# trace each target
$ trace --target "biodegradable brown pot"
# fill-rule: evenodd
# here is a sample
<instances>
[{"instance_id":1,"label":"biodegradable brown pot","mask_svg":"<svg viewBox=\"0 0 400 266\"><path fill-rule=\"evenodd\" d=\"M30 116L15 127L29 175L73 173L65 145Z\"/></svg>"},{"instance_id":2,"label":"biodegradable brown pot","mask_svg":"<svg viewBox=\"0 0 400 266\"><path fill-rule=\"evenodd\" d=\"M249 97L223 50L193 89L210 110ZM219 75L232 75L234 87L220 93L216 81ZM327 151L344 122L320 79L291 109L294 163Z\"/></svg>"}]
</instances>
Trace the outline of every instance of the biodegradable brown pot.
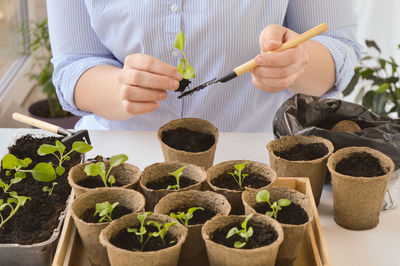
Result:
<instances>
[{"instance_id":1,"label":"biodegradable brown pot","mask_svg":"<svg viewBox=\"0 0 400 266\"><path fill-rule=\"evenodd\" d=\"M294 136L286 136L280 139L271 141L267 145L271 167L276 171L278 177L309 177L314 198L317 206L320 199L327 170L326 164L329 157L334 150L334 146L329 140L315 136L309 136L298 135ZM311 143L322 143L327 147L328 153L324 156L317 159L305 161L290 161L276 156L274 152L278 151L279 152L289 150L299 144L307 145Z\"/></svg>"},{"instance_id":2,"label":"biodegradable brown pot","mask_svg":"<svg viewBox=\"0 0 400 266\"><path fill-rule=\"evenodd\" d=\"M244 209L241 196L242 191L218 187L212 184L212 180L216 178L220 175L227 172L233 172L235 164L243 163L247 161L248 163L242 172L244 173L251 170L252 173L260 174L266 177L266 179L270 181L270 184L262 188L270 187L275 181L276 177L276 173L267 165L263 163L252 161L246 160L234 160L222 162L214 166L207 170L207 184L210 188L212 190L226 197L228 200L232 208L231 214L244 214ZM244 188L248 190L252 190L252 188ZM235 181L232 177L232 182L236 182Z\"/></svg>"},{"instance_id":3,"label":"biodegradable brown pot","mask_svg":"<svg viewBox=\"0 0 400 266\"><path fill-rule=\"evenodd\" d=\"M85 193L75 199L71 206L71 214L77 227L78 231L83 243L84 248L87 250L90 262L96 265L109 265L106 249L99 242L100 231L110 224L110 222L96 223L88 223L80 218L85 211L96 206L96 203L99 203L107 201L111 203L117 202L121 205L135 212L139 212L144 210L145 202L144 196L138 192L130 189L120 188L98 188Z\"/></svg>"},{"instance_id":4,"label":"biodegradable brown pot","mask_svg":"<svg viewBox=\"0 0 400 266\"><path fill-rule=\"evenodd\" d=\"M114 175L117 181L123 184L122 188L134 188L137 184L139 180L141 173L140 168L128 163L124 163L112 169L110 175ZM68 181L70 185L73 189L76 196L77 196L94 189L92 188L88 188L78 185L77 183L85 179L89 178L84 171L85 165L89 164L94 162L86 162L86 163L75 165L69 172L68 177ZM105 162L106 166L106 170L108 170L109 162Z\"/></svg>"},{"instance_id":5,"label":"biodegradable brown pot","mask_svg":"<svg viewBox=\"0 0 400 266\"><path fill-rule=\"evenodd\" d=\"M266 189L270 192L270 201L271 203L279 199L284 198L288 199L292 202L300 205L307 214L308 218L308 222L299 225L287 224L281 223L284 233L284 240L279 248L276 265L279 266L293 265L293 263L297 257L298 253L307 233L307 230L313 218L311 204L305 195L297 191L284 187L275 187ZM243 191L242 198L246 215L250 213L254 213L256 212L254 208L259 204L256 200L256 196L260 190Z\"/></svg>"},{"instance_id":6,"label":"biodegradable brown pot","mask_svg":"<svg viewBox=\"0 0 400 266\"><path fill-rule=\"evenodd\" d=\"M173 246L161 250L145 252L131 251L119 248L110 243L110 239L122 230L126 230L126 228L138 226L141 224L137 219L137 214L128 214L114 221L101 232L100 239L101 244L106 247L108 255L111 265L116 266L154 265L161 266L170 266L177 265L182 244L184 243L187 235L187 228L179 223L169 228L169 231L173 237L177 239L177 243ZM164 224L175 220L166 215L158 214L151 214L147 217L146 221L152 220Z\"/></svg>"},{"instance_id":7,"label":"biodegradable brown pot","mask_svg":"<svg viewBox=\"0 0 400 266\"><path fill-rule=\"evenodd\" d=\"M210 191L205 191L187 190L189 191L175 192L167 195L160 200L155 207L154 212L157 213L169 215L170 211L179 208L202 207L206 209L211 210L217 213L217 215L228 215L231 209L231 206L225 197L217 193ZM179 265L186 266L184 265L197 266L195 265L203 266L208 265L208 260L204 242L201 236L201 229L203 224L199 224L195 225L191 225L187 226L188 230L188 235L185 242L182 247L179 261Z\"/></svg>"},{"instance_id":8,"label":"biodegradable brown pot","mask_svg":"<svg viewBox=\"0 0 400 266\"><path fill-rule=\"evenodd\" d=\"M261 214L255 213L251 220L260 223L271 226L274 228L278 235L277 240L269 245L253 249L240 249L227 247L211 240L211 236L213 232L228 225L235 222L239 223L243 222L246 216L217 216L205 223L202 229L202 236L205 242L210 265L213 266L274 266L279 246L282 242L284 238L282 226L278 222L271 218Z\"/></svg>"},{"instance_id":9,"label":"biodegradable brown pot","mask_svg":"<svg viewBox=\"0 0 400 266\"><path fill-rule=\"evenodd\" d=\"M390 177L394 170L394 163L390 158L381 152L371 148L365 147L347 147L337 151L328 159L328 168L332 176L333 203L334 209L334 219L337 224L345 228L353 230L365 230L373 228L379 224L379 217L388 183ZM384 175L372 177L355 177L341 174L335 171L336 165L342 160L351 156L353 153L365 152L378 159L386 174Z\"/></svg>"},{"instance_id":10,"label":"biodegradable brown pot","mask_svg":"<svg viewBox=\"0 0 400 266\"><path fill-rule=\"evenodd\" d=\"M192 185L180 189L180 191L193 190L202 190L204 182L206 178L206 172L203 168L196 165L180 162L174 161L169 162L156 163L146 167L143 171L140 180L139 184L142 191L146 199L146 210L151 211L155 208L154 207L161 198L170 193L176 190L171 190L163 189L155 190L147 188L146 184L153 181L157 180L182 167L187 166L188 167L183 170L182 175L192 180L196 181L196 183Z\"/></svg>"},{"instance_id":11,"label":"biodegradable brown pot","mask_svg":"<svg viewBox=\"0 0 400 266\"><path fill-rule=\"evenodd\" d=\"M160 142L165 161L178 161L193 164L204 167L206 169L210 168L213 165L214 157L219 136L218 129L212 124L208 121L196 118L180 118L182 119L173 120L159 128L157 136ZM202 152L187 152L182 150L178 150L171 147L165 144L162 140L162 135L165 131L177 129L178 128L185 128L194 131L210 134L214 136L215 141L214 145L207 150Z\"/></svg>"}]
</instances>

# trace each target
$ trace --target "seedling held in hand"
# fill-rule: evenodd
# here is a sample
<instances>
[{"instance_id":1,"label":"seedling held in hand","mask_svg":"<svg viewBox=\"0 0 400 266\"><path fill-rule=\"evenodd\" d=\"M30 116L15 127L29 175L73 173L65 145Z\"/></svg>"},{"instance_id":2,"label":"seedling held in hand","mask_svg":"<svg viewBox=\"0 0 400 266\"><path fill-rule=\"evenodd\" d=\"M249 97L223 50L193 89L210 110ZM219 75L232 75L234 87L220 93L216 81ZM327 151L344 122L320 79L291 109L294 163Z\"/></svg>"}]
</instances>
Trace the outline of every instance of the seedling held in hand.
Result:
<instances>
[{"instance_id":1,"label":"seedling held in hand","mask_svg":"<svg viewBox=\"0 0 400 266\"><path fill-rule=\"evenodd\" d=\"M103 221L107 221L111 222L112 221L112 217L111 216L113 211L119 203L120 202L116 202L112 204L110 202L106 201L105 202L99 203L96 204L94 216L98 215L97 214L101 217L98 222L98 223L102 223Z\"/></svg>"},{"instance_id":2,"label":"seedling held in hand","mask_svg":"<svg viewBox=\"0 0 400 266\"><path fill-rule=\"evenodd\" d=\"M227 234L226 238L228 239L234 235L238 234L240 237L244 238L245 242L236 241L234 244L235 249L236 248L240 248L244 247L247 243L248 239L253 235L253 228L250 226L247 230L247 224L249 220L254 216L252 215L254 214L250 213L241 224L242 229L240 230L236 227L231 228Z\"/></svg>"},{"instance_id":3,"label":"seedling held in hand","mask_svg":"<svg viewBox=\"0 0 400 266\"><path fill-rule=\"evenodd\" d=\"M7 199L7 203L6 201L5 203L3 199L0 199L0 218L1 222L0 224L0 228L13 216L15 215L20 208L21 207L25 204L27 200L31 200L31 198L29 197L22 196L18 196L17 192L14 191L9 193L11 197ZM7 206L10 210L7 217L3 216L4 214L3 210L4 211Z\"/></svg>"},{"instance_id":4,"label":"seedling held in hand","mask_svg":"<svg viewBox=\"0 0 400 266\"><path fill-rule=\"evenodd\" d=\"M53 181L52 186L51 188L47 186L44 186L42 189L43 192L47 192L49 197L51 196L55 187L58 183L59 182L54 182Z\"/></svg>"},{"instance_id":5,"label":"seedling held in hand","mask_svg":"<svg viewBox=\"0 0 400 266\"><path fill-rule=\"evenodd\" d=\"M182 31L180 31L177 35L175 41L175 45L174 45L176 49L180 50L184 58L180 59L180 62L177 68L178 71L182 74L184 79L196 78L195 77L194 70L192 66L188 63L186 56L183 50L183 48L185 44L185 37Z\"/></svg>"},{"instance_id":6,"label":"seedling held in hand","mask_svg":"<svg viewBox=\"0 0 400 266\"><path fill-rule=\"evenodd\" d=\"M278 199L280 200L273 202L271 205L270 198L270 192L266 190L262 190L258 192L256 196L256 201L260 203L263 202L267 202L270 207L273 210L271 211L267 211L266 214L267 216L272 217L276 220L277 218L278 210L279 212L282 208L283 207L290 205L292 203L287 199Z\"/></svg>"},{"instance_id":7,"label":"seedling held in hand","mask_svg":"<svg viewBox=\"0 0 400 266\"><path fill-rule=\"evenodd\" d=\"M188 167L186 166L184 166L175 171L170 173L169 174L174 176L176 180L177 184L175 185L170 185L166 188L169 190L180 190L180 176L182 175L182 171L186 168Z\"/></svg>"},{"instance_id":8,"label":"seedling held in hand","mask_svg":"<svg viewBox=\"0 0 400 266\"><path fill-rule=\"evenodd\" d=\"M166 244L165 242L165 238L166 234L171 226L172 226L176 224L176 222L173 222L167 223L163 225L155 221L150 221L146 224L149 225L153 225L157 227L158 231L159 232L153 232L152 235L154 237L160 237L164 245ZM169 244L171 244L175 241L170 241Z\"/></svg>"},{"instance_id":9,"label":"seedling held in hand","mask_svg":"<svg viewBox=\"0 0 400 266\"><path fill-rule=\"evenodd\" d=\"M108 170L106 173L106 166L104 162L100 162L89 164L85 166L84 171L88 176L99 176L101 177L105 187L109 187L109 183L111 187L115 182L115 178L112 174L111 176L110 173L113 168L118 166L128 160L128 156L124 154L119 154L117 155L111 156L110 161L110 165Z\"/></svg>"},{"instance_id":10,"label":"seedling held in hand","mask_svg":"<svg viewBox=\"0 0 400 266\"><path fill-rule=\"evenodd\" d=\"M193 218L193 215L194 211L199 210L204 210L204 208L200 207L192 207L188 209L187 213L183 212L178 212L177 214L173 213L171 213L168 215L172 218L175 218L179 220L183 225L188 226L189 220Z\"/></svg>"},{"instance_id":11,"label":"seedling held in hand","mask_svg":"<svg viewBox=\"0 0 400 266\"><path fill-rule=\"evenodd\" d=\"M7 191L11 185L19 182L26 177L26 173L29 172L31 173L34 179L40 182L50 182L56 179L56 174L52 165L51 164L42 162L35 165L33 169L25 170L20 168L27 168L32 161L29 157L22 160L11 154L8 154L3 157L2 164L3 169L12 170L16 172L13 179L8 186L4 182L0 183L1 187ZM6 171L6 175L11 175L11 171Z\"/></svg>"},{"instance_id":12,"label":"seedling held in hand","mask_svg":"<svg viewBox=\"0 0 400 266\"><path fill-rule=\"evenodd\" d=\"M245 167L248 162L247 161L243 162L245 163L239 164L234 165L235 171L232 173L233 172L227 173L231 175L239 186L240 189L243 189L243 185L244 179L249 175L247 174L242 174L242 171Z\"/></svg>"},{"instance_id":13,"label":"seedling held in hand","mask_svg":"<svg viewBox=\"0 0 400 266\"><path fill-rule=\"evenodd\" d=\"M85 153L91 150L93 147L85 142L81 141L77 141L72 144L72 148L69 152L65 153L66 149L65 145L57 139L55 145L46 144L42 144L39 148L37 152L38 154L42 156L50 154L53 154L57 159L59 163L57 167L56 166L56 171L57 175L61 176L65 171L65 169L62 165L63 162L67 160L71 160L69 155L74 151L78 152L79 153Z\"/></svg>"}]
</instances>

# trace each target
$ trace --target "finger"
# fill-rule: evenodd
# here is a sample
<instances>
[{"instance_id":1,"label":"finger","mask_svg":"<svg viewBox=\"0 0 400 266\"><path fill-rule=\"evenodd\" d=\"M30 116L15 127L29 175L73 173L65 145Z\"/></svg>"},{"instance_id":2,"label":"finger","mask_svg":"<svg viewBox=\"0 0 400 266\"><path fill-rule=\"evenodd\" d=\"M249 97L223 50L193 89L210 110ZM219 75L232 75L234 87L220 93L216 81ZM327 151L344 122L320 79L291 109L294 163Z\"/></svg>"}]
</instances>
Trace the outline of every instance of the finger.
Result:
<instances>
[{"instance_id":1,"label":"finger","mask_svg":"<svg viewBox=\"0 0 400 266\"><path fill-rule=\"evenodd\" d=\"M257 55L255 59L257 64L261 66L274 67L281 67L290 65L296 63L296 61L300 59L299 51L299 47L295 47L283 51L272 53L262 53L258 55Z\"/></svg>"},{"instance_id":2,"label":"finger","mask_svg":"<svg viewBox=\"0 0 400 266\"><path fill-rule=\"evenodd\" d=\"M123 100L122 103L123 108L126 112L134 115L138 115L148 113L153 111L159 108L159 103L154 101L150 102L138 102Z\"/></svg>"},{"instance_id":3,"label":"finger","mask_svg":"<svg viewBox=\"0 0 400 266\"><path fill-rule=\"evenodd\" d=\"M166 63L151 56L144 54L133 54L126 57L124 63L127 67L149 72L156 74L166 76L178 80L182 80L183 78L182 74L178 72L177 68Z\"/></svg>"},{"instance_id":4,"label":"finger","mask_svg":"<svg viewBox=\"0 0 400 266\"><path fill-rule=\"evenodd\" d=\"M256 87L265 90L273 92L282 90L290 87L295 84L295 83L297 79L303 72L303 70L300 71L295 73L285 78L281 79L277 79L261 78L253 75L253 82Z\"/></svg>"},{"instance_id":5,"label":"finger","mask_svg":"<svg viewBox=\"0 0 400 266\"><path fill-rule=\"evenodd\" d=\"M128 68L123 70L120 75L119 80L121 83L133 86L148 88L153 89L157 89L176 90L179 86L179 81L170 77L165 76L139 70L135 69Z\"/></svg>"},{"instance_id":6,"label":"finger","mask_svg":"<svg viewBox=\"0 0 400 266\"><path fill-rule=\"evenodd\" d=\"M260 35L260 37L259 42L261 51L264 52L274 50L278 48L282 43L285 36L286 32L288 29L282 26L278 25L270 25L265 28L264 29Z\"/></svg>"},{"instance_id":7,"label":"finger","mask_svg":"<svg viewBox=\"0 0 400 266\"><path fill-rule=\"evenodd\" d=\"M285 78L289 76L298 70L298 69L302 67L296 64L291 64L291 65L280 67L267 67L261 66L256 68L252 70L252 74L260 78L273 79L280 79Z\"/></svg>"},{"instance_id":8,"label":"finger","mask_svg":"<svg viewBox=\"0 0 400 266\"><path fill-rule=\"evenodd\" d=\"M145 102L150 101L157 101L164 100L168 95L166 91L165 90L151 89L132 86L127 85L123 85L120 89L121 97L123 100L134 101L141 101Z\"/></svg>"}]
</instances>

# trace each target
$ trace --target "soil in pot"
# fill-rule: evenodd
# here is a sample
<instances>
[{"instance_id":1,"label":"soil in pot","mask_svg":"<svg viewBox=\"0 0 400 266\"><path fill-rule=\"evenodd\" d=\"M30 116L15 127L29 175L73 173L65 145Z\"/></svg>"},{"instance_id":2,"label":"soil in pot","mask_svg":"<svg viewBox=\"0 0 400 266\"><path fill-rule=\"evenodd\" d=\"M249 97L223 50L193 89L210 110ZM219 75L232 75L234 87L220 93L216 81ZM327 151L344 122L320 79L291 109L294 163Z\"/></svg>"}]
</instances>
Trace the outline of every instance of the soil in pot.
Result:
<instances>
[{"instance_id":1,"label":"soil in pot","mask_svg":"<svg viewBox=\"0 0 400 266\"><path fill-rule=\"evenodd\" d=\"M97 214L98 215L94 216L95 211L95 207L94 207L86 210L80 217L83 220L88 223L97 223L101 217ZM115 220L121 217L126 214L134 212L132 210L120 205L117 205L112 212L111 215L112 220ZM103 221L106 222L108 221Z\"/></svg>"},{"instance_id":2,"label":"soil in pot","mask_svg":"<svg viewBox=\"0 0 400 266\"><path fill-rule=\"evenodd\" d=\"M280 151L274 151L275 155L281 158L291 161L303 161L314 160L322 157L328 154L328 150L326 146L324 144L320 143L311 143L307 144L298 144L288 150Z\"/></svg>"},{"instance_id":3,"label":"soil in pot","mask_svg":"<svg viewBox=\"0 0 400 266\"><path fill-rule=\"evenodd\" d=\"M193 213L193 217L189 220L188 225L192 225L203 224L207 221L209 220L217 214L215 211L203 207L204 210L200 209L198 209ZM177 214L178 212L182 212L187 213L189 208L178 208L176 209L170 210L170 213L174 213Z\"/></svg>"},{"instance_id":4,"label":"soil in pot","mask_svg":"<svg viewBox=\"0 0 400 266\"><path fill-rule=\"evenodd\" d=\"M277 214L277 221L281 223L286 224L299 225L308 222L308 215L300 205L293 202L291 202L290 205L283 207L282 208ZM259 203L253 208L255 209L257 213L264 214L268 211L273 211L267 203Z\"/></svg>"},{"instance_id":5,"label":"soil in pot","mask_svg":"<svg viewBox=\"0 0 400 266\"><path fill-rule=\"evenodd\" d=\"M58 227L60 213L65 210L67 197L70 195L71 189L67 180L68 170L74 165L79 163L81 159L80 154L73 152L69 161L64 161L63 166L67 169L62 176L58 176L55 181L59 183L55 187L51 196L41 190L46 186L51 187L51 182L44 183L36 181L28 172L25 179L20 182L12 185L11 190L16 191L18 195L31 197L5 225L0 231L0 243L16 243L24 245L28 245L45 241L49 239L53 233L53 230ZM39 146L43 144L49 144L54 145L56 140L61 140L61 138L53 137L38 138L31 135L25 135L17 140L15 144L9 148L9 152L20 159L28 157L33 161L28 168L32 167L39 162L51 162L56 165L58 163L55 157L50 155L40 156L36 153ZM10 176L6 176L5 172L2 168L0 172L0 178L8 184L14 173ZM5 199L9 198L9 195L5 195L0 189L0 198Z\"/></svg>"},{"instance_id":6,"label":"soil in pot","mask_svg":"<svg viewBox=\"0 0 400 266\"><path fill-rule=\"evenodd\" d=\"M190 152L201 152L205 151L209 149L214 145L215 141L214 136L210 134L189 130L190 129L180 127L180 128L165 131L162 135L162 141L169 146L175 149Z\"/></svg>"},{"instance_id":7,"label":"soil in pot","mask_svg":"<svg viewBox=\"0 0 400 266\"><path fill-rule=\"evenodd\" d=\"M252 188L259 188L263 187L268 186L271 182L261 175L256 173L253 173L249 172L247 177L246 177L243 182L242 187L241 189L238 184L230 174L226 173L224 173L215 178L211 180L211 183L215 186L232 190L238 190L244 191L245 187Z\"/></svg>"},{"instance_id":8,"label":"soil in pot","mask_svg":"<svg viewBox=\"0 0 400 266\"><path fill-rule=\"evenodd\" d=\"M87 188L93 188L104 187L104 184L100 176L95 176L97 177L89 177L86 179L77 182L77 185ZM116 182L111 186L116 187L121 187L125 185L122 183L116 180ZM118 179L117 175L116 178L117 179Z\"/></svg>"},{"instance_id":9,"label":"soil in pot","mask_svg":"<svg viewBox=\"0 0 400 266\"><path fill-rule=\"evenodd\" d=\"M146 187L150 189L157 190L163 189L167 189L167 187L171 185L171 186L176 185L177 182L174 176L170 175L168 175L158 179L150 182L146 184ZM182 175L179 179L179 183L181 188L184 188L197 183L196 182L196 181Z\"/></svg>"},{"instance_id":10,"label":"soil in pot","mask_svg":"<svg viewBox=\"0 0 400 266\"><path fill-rule=\"evenodd\" d=\"M381 176L387 173L382 168L380 163L378 159L367 153L363 152L361 153L355 153L348 158L343 159L337 164L335 170L340 173L344 175L348 175L358 177L368 177Z\"/></svg>"}]
</instances>

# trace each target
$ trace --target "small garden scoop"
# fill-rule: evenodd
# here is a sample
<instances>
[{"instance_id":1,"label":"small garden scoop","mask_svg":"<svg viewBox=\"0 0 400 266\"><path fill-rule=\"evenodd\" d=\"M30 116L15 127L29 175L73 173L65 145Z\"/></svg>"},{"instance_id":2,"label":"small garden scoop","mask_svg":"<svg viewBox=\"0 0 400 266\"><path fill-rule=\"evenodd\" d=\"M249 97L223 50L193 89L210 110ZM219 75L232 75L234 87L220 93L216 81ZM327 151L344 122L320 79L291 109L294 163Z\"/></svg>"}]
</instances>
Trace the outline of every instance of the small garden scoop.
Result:
<instances>
[{"instance_id":1,"label":"small garden scoop","mask_svg":"<svg viewBox=\"0 0 400 266\"><path fill-rule=\"evenodd\" d=\"M258 65L255 61L255 59L251 59L251 60L237 67L231 72L224 76L220 78L215 78L211 80L192 89L182 93L178 98L181 98L185 96L189 95L206 87L210 85L218 82L222 82L224 83L258 66ZM323 23L307 31L288 41L284 43L278 48L274 50L266 52L271 53L285 50L296 46L307 40L320 34L328 29L326 23Z\"/></svg>"},{"instance_id":2,"label":"small garden scoop","mask_svg":"<svg viewBox=\"0 0 400 266\"><path fill-rule=\"evenodd\" d=\"M20 113L13 113L12 118L17 121L42 129L58 134L65 136L61 141L65 144L67 145L71 145L75 141L84 141L89 144L91 144L90 138L87 130L80 130L76 132L72 132L56 125L46 122L27 116Z\"/></svg>"}]
</instances>

